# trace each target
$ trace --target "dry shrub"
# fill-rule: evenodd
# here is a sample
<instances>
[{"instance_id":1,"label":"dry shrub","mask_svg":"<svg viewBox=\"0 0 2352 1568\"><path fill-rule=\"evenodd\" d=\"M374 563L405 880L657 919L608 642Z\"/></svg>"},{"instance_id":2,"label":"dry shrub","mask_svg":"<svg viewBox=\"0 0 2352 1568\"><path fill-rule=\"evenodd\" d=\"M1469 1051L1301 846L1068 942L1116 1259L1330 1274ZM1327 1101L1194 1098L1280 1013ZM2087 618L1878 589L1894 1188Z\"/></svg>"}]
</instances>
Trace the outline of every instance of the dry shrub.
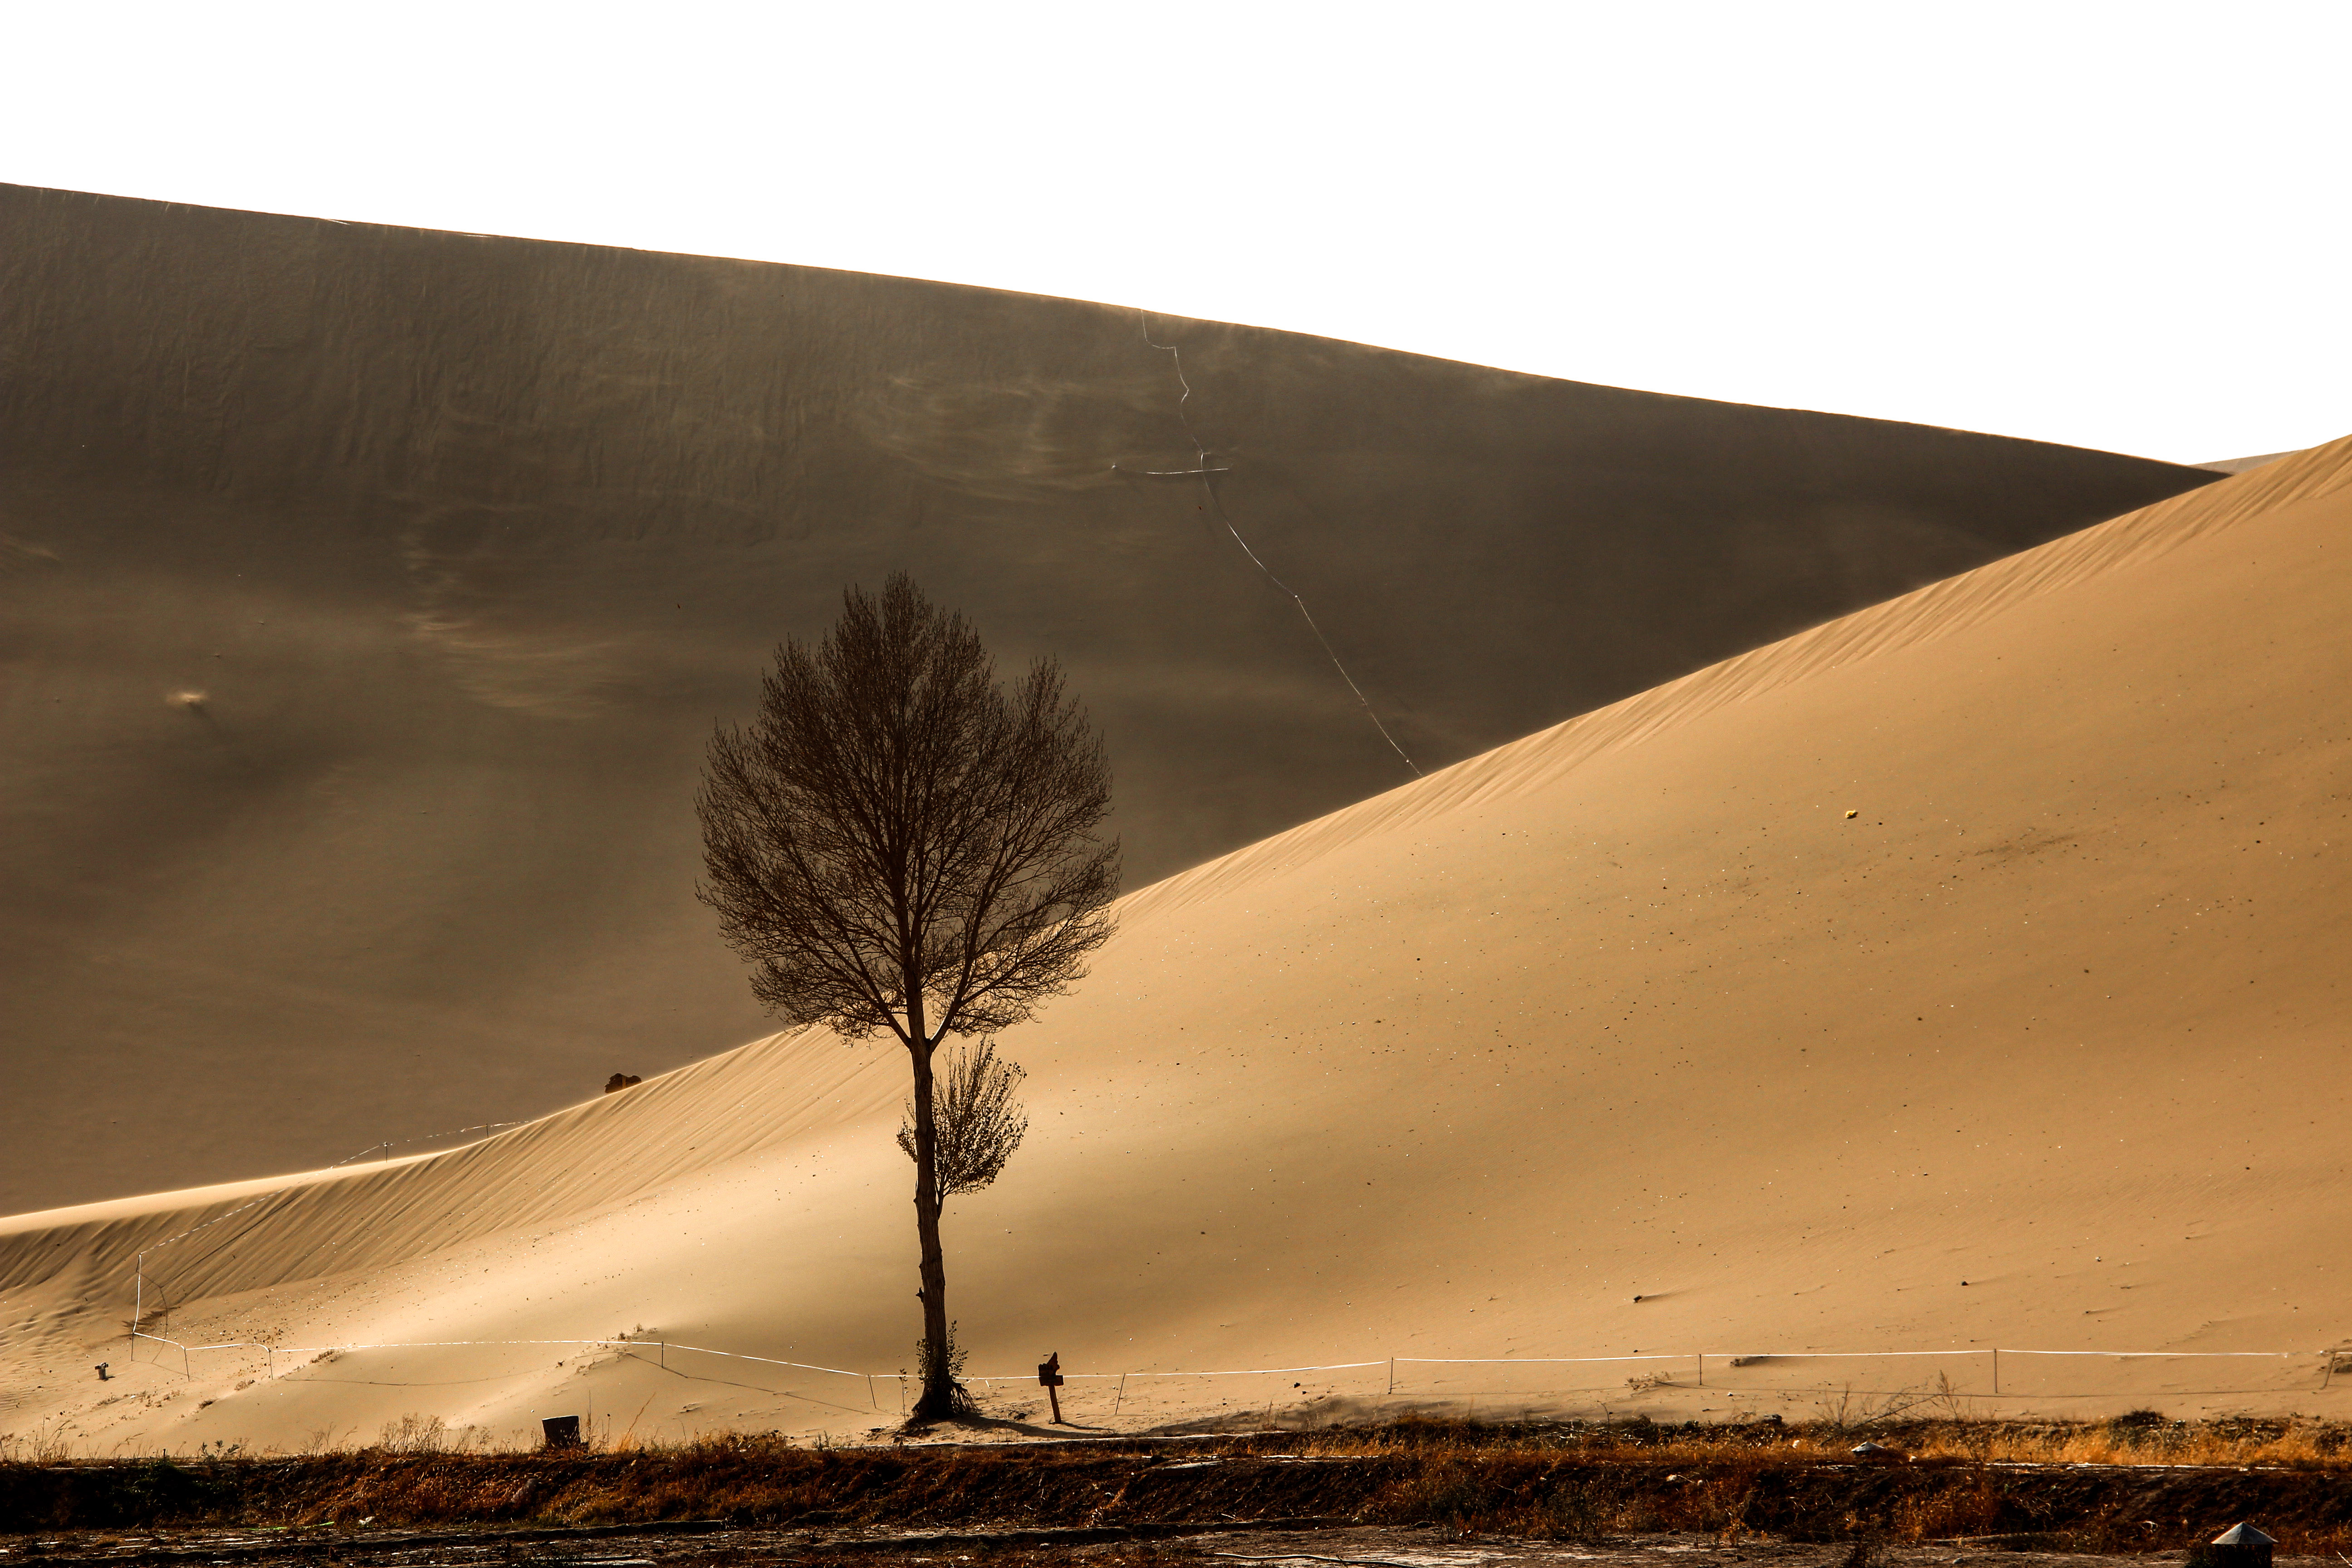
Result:
<instances>
[{"instance_id":1,"label":"dry shrub","mask_svg":"<svg viewBox=\"0 0 2352 1568\"><path fill-rule=\"evenodd\" d=\"M1986 1471L1975 1470L1968 1481L1957 1487L1947 1487L1903 1499L1894 1510L1892 1533L1897 1538L1910 1542L1995 1534L2002 1531L2006 1504Z\"/></svg>"},{"instance_id":2,"label":"dry shrub","mask_svg":"<svg viewBox=\"0 0 2352 1568\"><path fill-rule=\"evenodd\" d=\"M37 1426L27 1434L0 1433L0 1463L42 1466L61 1463L72 1457L71 1445L66 1435L66 1423L61 1418L46 1426Z\"/></svg>"},{"instance_id":3,"label":"dry shrub","mask_svg":"<svg viewBox=\"0 0 2352 1568\"><path fill-rule=\"evenodd\" d=\"M397 1454L427 1454L442 1452L448 1445L448 1432L444 1418L438 1415L424 1416L411 1412L382 1426L377 1447L387 1452Z\"/></svg>"},{"instance_id":4,"label":"dry shrub","mask_svg":"<svg viewBox=\"0 0 2352 1568\"><path fill-rule=\"evenodd\" d=\"M1485 1466L1467 1457L1447 1456L1412 1468L1403 1477L1391 1483L1373 1498L1365 1511L1374 1522L1399 1524L1435 1523L1463 1534L1484 1527L1488 1516L1524 1500L1508 1497Z\"/></svg>"},{"instance_id":5,"label":"dry shrub","mask_svg":"<svg viewBox=\"0 0 2352 1568\"><path fill-rule=\"evenodd\" d=\"M1735 1539L1749 1531L1749 1511L1758 1491L1762 1467L1753 1452L1712 1460L1708 1470L1680 1494L1676 1528Z\"/></svg>"}]
</instances>

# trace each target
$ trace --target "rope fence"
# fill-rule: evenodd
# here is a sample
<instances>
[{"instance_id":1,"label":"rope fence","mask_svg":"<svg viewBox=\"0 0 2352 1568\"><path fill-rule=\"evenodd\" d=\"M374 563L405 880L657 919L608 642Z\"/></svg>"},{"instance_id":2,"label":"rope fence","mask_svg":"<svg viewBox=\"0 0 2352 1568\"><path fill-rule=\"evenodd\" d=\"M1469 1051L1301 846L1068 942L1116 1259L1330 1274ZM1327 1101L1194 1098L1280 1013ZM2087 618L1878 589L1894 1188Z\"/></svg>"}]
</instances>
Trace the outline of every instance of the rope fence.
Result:
<instances>
[{"instance_id":1,"label":"rope fence","mask_svg":"<svg viewBox=\"0 0 2352 1568\"><path fill-rule=\"evenodd\" d=\"M1115 1415L1130 1381L1276 1376L1325 1373L1384 1373L1383 1398L1398 1395L1400 1369L1454 1367L1527 1368L1638 1363L1688 1363L1694 1375L1687 1385L1663 1370L1626 1381L1636 1391L1673 1388L1707 1389L1708 1363L1717 1363L1717 1391L1761 1394L1835 1394L1833 1386L1755 1384L1736 1388L1723 1381L1724 1371L1797 1362L1982 1359L1990 1394L1945 1386L1933 1396L2001 1397L2002 1358L2093 1358L2116 1362L2273 1361L2285 1372L2294 1362L2316 1360L2316 1386L2303 1392L2328 1392L2336 1372L2352 1373L2352 1343L2322 1350L2270 1352L2041 1350L1986 1347L1864 1352L1817 1351L1643 1352L1554 1357L1386 1357L1344 1363L1265 1368L1063 1373L1066 1381L1116 1382ZM182 1352L183 1375L193 1381L195 1352L261 1351L268 1377L277 1377L277 1356L396 1351L509 1348L563 1348L651 1354L665 1372L671 1352L866 1382L870 1403L878 1410L877 1384L892 1381L903 1388L913 1374L899 1372L864 1372L672 1342L637 1338L469 1340L294 1345L259 1340L193 1344L146 1330L147 1257L253 1209L300 1184L288 1183L140 1250L133 1262L134 1308L128 1338ZM387 1160L394 1148L523 1125L510 1121L482 1124L373 1144L325 1168L333 1170L371 1156ZM962 1382L985 1385L1032 1384L1034 1373L966 1375ZM2252 1394L2289 1392L2288 1389L2163 1390L2168 1393ZM2114 1397L2112 1390L2088 1395L2033 1391L2032 1398ZM1608 1393L1606 1388L1518 1390L1520 1394ZM1918 1395L1916 1389L1849 1391L1877 1395ZM1438 1385L1407 1389L1408 1398L1438 1394ZM1144 336L1151 347L1174 353L1174 347L1150 342L1147 319ZM1475 1396L1502 1390L1455 1390Z\"/></svg>"},{"instance_id":2,"label":"rope fence","mask_svg":"<svg viewBox=\"0 0 2352 1568\"><path fill-rule=\"evenodd\" d=\"M1066 1372L1065 1381L1116 1382L1115 1416L1130 1381L1251 1377L1385 1370L1383 1397L1397 1396L1400 1369L1450 1367L1526 1368L1684 1362L1693 1367L1693 1382L1684 1385L1663 1374L1628 1380L1628 1386L1640 1390L1685 1387L1705 1390L1708 1361L1727 1368L1803 1362L1980 1358L1989 1363L1990 1396L2000 1396L2000 1358L2093 1358L2116 1362L2270 1361L2290 1372L2294 1362L2316 1362L2315 1393L2328 1391L2337 1370L2352 1373L2352 1346L2316 1351L2238 1352L2044 1350L1987 1347L1922 1351L1818 1351L1664 1352L1556 1357L1389 1357L1345 1363L1235 1369ZM911 1373L860 1371L676 1342L637 1338L457 1340L417 1342L358 1342L312 1345L243 1340L195 1345L133 1328L129 1337L181 1351L184 1376L193 1381L194 1353L230 1351L262 1351L268 1377L277 1377L276 1357L394 1351L523 1348L614 1351L654 1362L667 1372L671 1352L866 1381L873 1408L880 1409L876 1385L895 1382L903 1394ZM986 1385L1034 1383L1034 1373L965 1375L961 1382ZM1769 1394L1836 1392L1832 1389L1752 1384L1738 1392ZM2286 1388L2169 1391L2182 1393L2284 1393ZM2119 1391L2090 1394L2036 1393L2032 1397L2105 1397ZM1988 1395L1948 1386L1940 1392L1965 1398ZM1916 1394L1906 1390L1858 1391L1880 1394ZM1525 1393L1602 1392L1546 1389Z\"/></svg>"}]
</instances>

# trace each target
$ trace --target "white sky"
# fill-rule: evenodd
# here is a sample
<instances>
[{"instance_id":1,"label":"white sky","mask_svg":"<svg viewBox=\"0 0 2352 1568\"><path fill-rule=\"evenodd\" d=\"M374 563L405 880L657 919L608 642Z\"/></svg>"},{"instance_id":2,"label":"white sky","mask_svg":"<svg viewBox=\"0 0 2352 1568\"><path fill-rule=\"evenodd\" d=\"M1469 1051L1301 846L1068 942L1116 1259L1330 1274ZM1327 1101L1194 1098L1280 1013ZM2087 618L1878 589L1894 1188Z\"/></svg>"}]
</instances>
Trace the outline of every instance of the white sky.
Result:
<instances>
[{"instance_id":1,"label":"white sky","mask_svg":"<svg viewBox=\"0 0 2352 1568\"><path fill-rule=\"evenodd\" d=\"M1305 331L1579 380L1941 424L2194 461L2294 447L2352 432L2351 3L1832 5L1138 4L0 4L11 65L0 100L0 180L227 206L807 263L1005 287Z\"/></svg>"}]
</instances>

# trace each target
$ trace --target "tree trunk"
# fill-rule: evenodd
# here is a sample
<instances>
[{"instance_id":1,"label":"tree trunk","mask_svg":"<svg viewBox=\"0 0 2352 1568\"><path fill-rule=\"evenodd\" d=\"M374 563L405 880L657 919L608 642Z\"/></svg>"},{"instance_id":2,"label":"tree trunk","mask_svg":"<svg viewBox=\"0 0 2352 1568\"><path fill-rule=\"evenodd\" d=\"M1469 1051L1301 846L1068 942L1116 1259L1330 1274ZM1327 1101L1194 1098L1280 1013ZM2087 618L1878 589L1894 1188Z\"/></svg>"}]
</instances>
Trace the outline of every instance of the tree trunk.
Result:
<instances>
[{"instance_id":1,"label":"tree trunk","mask_svg":"<svg viewBox=\"0 0 2352 1568\"><path fill-rule=\"evenodd\" d=\"M910 1010L916 1177L914 1199L917 1211L924 1326L924 1385L911 1414L915 1420L939 1420L956 1414L957 1397L950 1363L950 1323L945 1307L944 1266L939 1223L942 1205L937 1180L937 1131L933 1090L932 1054L937 1043L927 1037L919 1006Z\"/></svg>"}]
</instances>

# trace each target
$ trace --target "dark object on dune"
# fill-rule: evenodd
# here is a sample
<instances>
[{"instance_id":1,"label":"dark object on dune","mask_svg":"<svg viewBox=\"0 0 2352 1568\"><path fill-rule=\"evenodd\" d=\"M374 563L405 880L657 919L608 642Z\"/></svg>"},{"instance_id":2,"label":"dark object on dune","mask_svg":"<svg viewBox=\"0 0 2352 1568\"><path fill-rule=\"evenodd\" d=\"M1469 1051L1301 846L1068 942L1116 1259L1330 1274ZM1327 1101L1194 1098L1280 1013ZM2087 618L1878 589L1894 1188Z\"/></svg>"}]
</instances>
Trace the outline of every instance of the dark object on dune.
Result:
<instances>
[{"instance_id":1,"label":"dark object on dune","mask_svg":"<svg viewBox=\"0 0 2352 1568\"><path fill-rule=\"evenodd\" d=\"M616 1072L607 1080L603 1092L608 1095L639 1084L642 1080L641 1077Z\"/></svg>"},{"instance_id":2,"label":"dark object on dune","mask_svg":"<svg viewBox=\"0 0 2352 1568\"><path fill-rule=\"evenodd\" d=\"M2205 1545L2190 1548L2187 1561L2191 1568L2272 1568L2274 1539L2252 1524L2241 1522Z\"/></svg>"},{"instance_id":3,"label":"dark object on dune","mask_svg":"<svg viewBox=\"0 0 2352 1568\"><path fill-rule=\"evenodd\" d=\"M576 1449L583 1447L579 1415L542 1418L544 1447L549 1449Z\"/></svg>"}]
</instances>

